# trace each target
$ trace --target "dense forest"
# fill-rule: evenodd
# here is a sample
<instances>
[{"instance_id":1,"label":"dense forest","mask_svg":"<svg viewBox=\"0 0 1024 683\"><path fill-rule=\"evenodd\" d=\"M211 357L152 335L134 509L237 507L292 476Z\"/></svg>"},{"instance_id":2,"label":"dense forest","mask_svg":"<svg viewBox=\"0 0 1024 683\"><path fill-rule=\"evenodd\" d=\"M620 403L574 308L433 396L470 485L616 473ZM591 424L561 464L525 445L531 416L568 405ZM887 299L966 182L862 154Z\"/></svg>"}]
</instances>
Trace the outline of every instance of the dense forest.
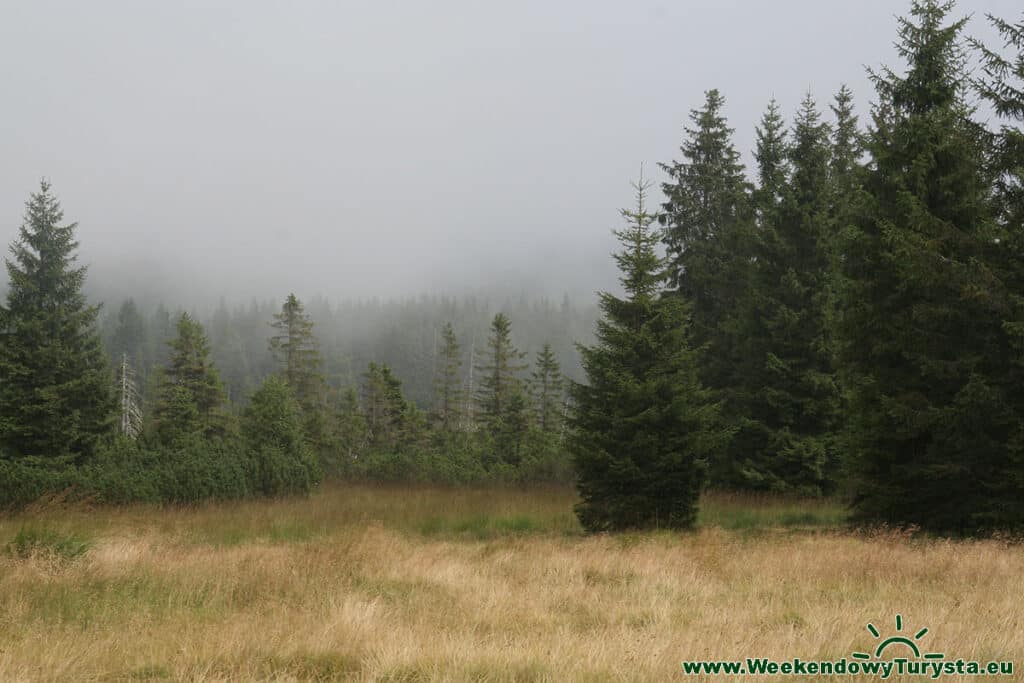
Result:
<instances>
[{"instance_id":1,"label":"dense forest","mask_svg":"<svg viewBox=\"0 0 1024 683\"><path fill-rule=\"evenodd\" d=\"M136 500L179 502L307 492L325 476L443 482L576 481L581 522L588 530L691 526L704 487L848 499L858 522L918 525L938 533L965 534L1024 528L1024 37L1024 25L988 18L1006 43L987 46L971 40L952 3L917 0L898 26L898 51L905 64L872 71L875 91L868 121L857 118L854 93L844 87L824 106L811 94L789 115L769 101L757 130L754 168L744 168L724 112L725 96L713 88L692 112L675 159L662 164L661 200L642 176L618 237L621 291L600 293L596 309L546 301L423 298L388 302L301 301L293 295L198 316L166 304L142 307L129 296L102 311L82 294L86 271L75 263L74 223L67 223L47 182L29 199L20 238L12 246L0 357L0 494L9 506L57 493L119 503Z\"/></svg>"}]
</instances>

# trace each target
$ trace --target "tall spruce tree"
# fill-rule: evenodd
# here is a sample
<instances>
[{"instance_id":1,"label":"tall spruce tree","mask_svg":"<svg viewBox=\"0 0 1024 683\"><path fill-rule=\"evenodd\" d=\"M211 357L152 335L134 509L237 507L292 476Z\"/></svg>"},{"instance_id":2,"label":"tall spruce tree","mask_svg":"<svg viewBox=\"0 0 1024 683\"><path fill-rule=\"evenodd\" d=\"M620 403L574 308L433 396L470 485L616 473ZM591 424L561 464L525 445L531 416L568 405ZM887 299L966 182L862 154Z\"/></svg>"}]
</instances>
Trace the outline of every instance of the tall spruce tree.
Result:
<instances>
[{"instance_id":1,"label":"tall spruce tree","mask_svg":"<svg viewBox=\"0 0 1024 683\"><path fill-rule=\"evenodd\" d=\"M68 460L81 462L94 454L98 440L115 429L116 409L111 370L95 326L99 308L88 305L82 290L87 268L76 266L75 223L63 224L63 211L45 179L26 204L25 218L18 237L11 246L12 257L5 260L10 281L6 305L0 309L0 433L0 457L17 458L34 457L53 462Z\"/></svg>"},{"instance_id":2,"label":"tall spruce tree","mask_svg":"<svg viewBox=\"0 0 1024 683\"><path fill-rule=\"evenodd\" d=\"M786 125L778 102L772 98L756 129L756 149L754 154L758 170L758 185L753 194L756 207L762 214L769 213L776 208L781 201L789 170L788 147Z\"/></svg>"},{"instance_id":3,"label":"tall spruce tree","mask_svg":"<svg viewBox=\"0 0 1024 683\"><path fill-rule=\"evenodd\" d=\"M990 166L994 181L994 210L997 216L998 236L994 241L992 258L1009 293L1009 305L1004 313L1003 328L1009 338L1010 350L1003 377L1005 403L1019 416L1024 414L1024 19L1014 24L990 15L988 20L1002 39L1003 47L1013 51L1009 56L989 49L977 41L971 41L982 56L983 71L974 84L980 95L988 101L1001 120L1001 127L993 136L990 154ZM1005 462L1000 469L1001 480L991 483L993 497L1001 503L999 525L1009 527L1024 527L1024 430L1024 420L1018 420L1017 427L1010 434Z\"/></svg>"},{"instance_id":4,"label":"tall spruce tree","mask_svg":"<svg viewBox=\"0 0 1024 683\"><path fill-rule=\"evenodd\" d=\"M167 367L163 369L158 379L157 401L153 411L158 436L165 442L176 442L186 435L198 432L206 436L222 435L226 427L223 409L225 398L218 372L209 359L210 349L204 328L187 313L182 313L177 324L177 337L169 342L171 352Z\"/></svg>"},{"instance_id":5,"label":"tall spruce tree","mask_svg":"<svg viewBox=\"0 0 1024 683\"><path fill-rule=\"evenodd\" d=\"M860 163L863 152L863 142L854 108L852 91L844 84L835 96L834 101L830 107L835 120L831 128L831 150L828 171L833 209L833 215L848 217L848 209L855 200L859 191L860 179L859 175Z\"/></svg>"},{"instance_id":6,"label":"tall spruce tree","mask_svg":"<svg viewBox=\"0 0 1024 683\"><path fill-rule=\"evenodd\" d=\"M828 166L830 159L829 128L824 124L810 94L803 101L794 123L790 144L783 150L788 170L780 186L769 191L779 196L763 206L749 307L744 316L742 384L732 392L731 414L736 413L739 430L731 448L738 483L745 488L817 496L829 489L836 473L825 471L835 449L833 432L839 392L832 371L832 347L829 323L831 276Z\"/></svg>"},{"instance_id":7,"label":"tall spruce tree","mask_svg":"<svg viewBox=\"0 0 1024 683\"><path fill-rule=\"evenodd\" d=\"M287 298L280 312L274 315L274 320L271 324L276 332L269 340L269 347L279 365L282 377L294 393L302 409L308 413L321 407L325 392L325 387L322 372L322 363L317 340L313 332L314 324L297 297L292 292Z\"/></svg>"},{"instance_id":8,"label":"tall spruce tree","mask_svg":"<svg viewBox=\"0 0 1024 683\"><path fill-rule=\"evenodd\" d=\"M733 129L728 126L722 110L725 101L716 89L707 92L704 108L690 112L692 124L681 147L681 160L661 166L671 179L662 186L666 199L659 220L664 226L663 237L667 251L667 286L691 306L689 335L694 348L700 351L700 380L730 409L729 394L745 380L738 372L741 366L739 320L749 298L754 234L754 215L749 186L739 154L732 142ZM735 486L730 474L734 470L724 449L711 464L710 479L714 486Z\"/></svg>"},{"instance_id":9,"label":"tall spruce tree","mask_svg":"<svg viewBox=\"0 0 1024 683\"><path fill-rule=\"evenodd\" d=\"M625 297L602 292L598 302L603 315L596 327L596 345L579 347L588 383L571 385L574 406L571 415L572 434L569 446L577 472L577 487L581 500L575 509L582 525L590 531L653 527L686 528L694 524L706 463L728 435L716 424L719 407L697 377L697 355L688 342L688 307L683 297L660 295L665 276L664 263L657 253L658 237L650 228L655 217L646 210L646 193L650 185L641 180L636 184L637 208L621 211L629 227L614 232L624 249L615 256Z\"/></svg>"},{"instance_id":10,"label":"tall spruce tree","mask_svg":"<svg viewBox=\"0 0 1024 683\"><path fill-rule=\"evenodd\" d=\"M990 262L998 231L991 210L983 137L965 100L966 75L960 34L965 21L948 21L952 3L916 0L909 18L900 18L898 51L908 64L904 75L887 68L872 74L878 97L866 145L873 161L864 175L864 192L854 222L844 233L840 356L849 397L848 450L853 459L855 516L860 520L919 525L940 533L967 533L1006 526L1020 526L1023 520L1019 451L1006 447L1020 430L1020 416L1006 396L1007 349L1003 321L1008 296Z\"/></svg>"},{"instance_id":11,"label":"tall spruce tree","mask_svg":"<svg viewBox=\"0 0 1024 683\"><path fill-rule=\"evenodd\" d=\"M717 90L709 90L703 108L691 111L692 127L686 128L687 138L680 147L681 159L661 166L670 179L661 187L667 199L659 219L664 226L663 236L669 259L667 271L669 287L678 291L693 304L694 332L700 343L721 337L720 322L728 317L744 283L745 264L736 258L737 246L743 239L749 217L748 186L739 154L732 142L733 129L729 127L723 113L724 99Z\"/></svg>"}]
</instances>

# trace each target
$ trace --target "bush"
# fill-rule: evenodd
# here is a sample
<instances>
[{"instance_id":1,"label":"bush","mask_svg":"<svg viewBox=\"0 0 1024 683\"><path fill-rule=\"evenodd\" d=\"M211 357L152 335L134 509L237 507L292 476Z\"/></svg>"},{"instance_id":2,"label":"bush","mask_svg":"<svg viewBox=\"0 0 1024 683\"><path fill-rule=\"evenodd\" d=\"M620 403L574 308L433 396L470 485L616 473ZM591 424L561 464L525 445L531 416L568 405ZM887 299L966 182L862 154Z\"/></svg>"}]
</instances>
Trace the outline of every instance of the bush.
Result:
<instances>
[{"instance_id":1,"label":"bush","mask_svg":"<svg viewBox=\"0 0 1024 683\"><path fill-rule=\"evenodd\" d=\"M0 458L0 508L8 509L19 508L34 502L47 495L72 489L79 484L77 472L69 462L56 464L50 459L23 458L14 460Z\"/></svg>"},{"instance_id":2,"label":"bush","mask_svg":"<svg viewBox=\"0 0 1024 683\"><path fill-rule=\"evenodd\" d=\"M269 377L257 391L243 416L242 425L248 461L248 473L254 492L268 496L307 493L322 479L322 472L316 455L306 442L299 407L289 387L278 377Z\"/></svg>"}]
</instances>

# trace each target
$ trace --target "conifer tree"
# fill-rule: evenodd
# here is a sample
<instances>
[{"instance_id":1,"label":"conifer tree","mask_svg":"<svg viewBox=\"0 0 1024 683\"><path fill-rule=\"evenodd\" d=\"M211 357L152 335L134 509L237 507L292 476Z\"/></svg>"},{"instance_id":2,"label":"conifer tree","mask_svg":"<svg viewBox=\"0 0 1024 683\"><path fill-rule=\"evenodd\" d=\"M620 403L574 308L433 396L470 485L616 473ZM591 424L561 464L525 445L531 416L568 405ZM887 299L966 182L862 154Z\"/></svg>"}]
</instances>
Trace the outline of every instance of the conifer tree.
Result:
<instances>
[{"instance_id":1,"label":"conifer tree","mask_svg":"<svg viewBox=\"0 0 1024 683\"><path fill-rule=\"evenodd\" d=\"M1008 291L1009 303L1003 314L1003 328L1009 339L1009 357L1002 374L1005 404L1018 416L1024 414L1024 19L1014 24L990 15L987 19L1002 39L1003 47L1013 51L1009 56L990 50L976 40L971 42L982 56L983 74L973 82L976 90L992 107L1002 122L992 141L989 164L994 180L994 211L997 215L998 233L992 244L992 261ZM1011 430L1006 447L1006 455L999 474L989 485L993 501L1001 514L991 524L1011 528L1024 526L1024 427L1024 420L1018 420L1016 428Z\"/></svg>"},{"instance_id":2,"label":"conifer tree","mask_svg":"<svg viewBox=\"0 0 1024 683\"><path fill-rule=\"evenodd\" d=\"M45 179L27 203L24 221L6 264L10 282L6 305L0 309L0 441L0 450L5 458L41 458L55 462L68 458L80 462L94 454L98 439L113 432L116 416L116 402L111 381L111 370L95 326L99 308L88 305L82 290L87 268L76 266L75 223L63 224L63 211Z\"/></svg>"},{"instance_id":3,"label":"conifer tree","mask_svg":"<svg viewBox=\"0 0 1024 683\"><path fill-rule=\"evenodd\" d=\"M537 353L533 371L531 377L531 384L536 424L542 433L553 433L559 431L565 396L563 387L564 381L560 366L549 343L545 343L542 349Z\"/></svg>"},{"instance_id":4,"label":"conifer tree","mask_svg":"<svg viewBox=\"0 0 1024 683\"><path fill-rule=\"evenodd\" d=\"M177 337L169 342L171 353L168 365L162 372L158 380L158 397L153 411L158 433L165 441L174 441L183 433L201 433L207 436L221 435L225 428L223 406L225 398L219 376L209 359L209 344L203 326L186 313L182 313L177 324Z\"/></svg>"},{"instance_id":5,"label":"conifer tree","mask_svg":"<svg viewBox=\"0 0 1024 683\"><path fill-rule=\"evenodd\" d=\"M960 34L965 20L948 21L952 3L915 0L910 17L900 19L898 52L908 64L904 75L887 68L872 74L878 97L866 143L873 162L864 175L865 191L853 223L843 235L843 295L840 356L850 399L847 448L853 457L855 514L860 520L918 524L935 532L962 533L1021 524L1024 489L1021 485L1019 452L1008 446L1019 429L1020 417L1005 391L1006 358L1003 319L1008 297L990 261L997 232L991 209L982 135L965 100L966 75Z\"/></svg>"},{"instance_id":6,"label":"conifer tree","mask_svg":"<svg viewBox=\"0 0 1024 683\"><path fill-rule=\"evenodd\" d=\"M756 149L754 155L758 168L758 186L754 194L755 203L759 211L763 213L771 212L781 201L783 191L788 175L788 146L784 119L777 101L773 98L770 102L756 130Z\"/></svg>"},{"instance_id":7,"label":"conifer tree","mask_svg":"<svg viewBox=\"0 0 1024 683\"><path fill-rule=\"evenodd\" d=\"M596 345L579 347L588 383L571 385L574 406L571 416L570 450L577 472L577 487L581 500L575 509L582 525L590 531L653 527L686 528L694 524L706 462L729 436L715 425L719 407L697 377L697 355L689 344L687 302L679 295L661 296L665 265L656 252L658 237L649 229L655 217L646 210L646 193L650 185L641 179L636 185L637 208L621 211L629 226L614 232L624 249L615 256L625 297L602 292L598 302L603 315L596 327Z\"/></svg>"},{"instance_id":8,"label":"conifer tree","mask_svg":"<svg viewBox=\"0 0 1024 683\"><path fill-rule=\"evenodd\" d=\"M129 361L139 367L145 363L145 356L146 336L145 321L139 311L134 299L128 298L122 303L117 315L117 320L108 350L113 358L120 364L123 355L127 354Z\"/></svg>"},{"instance_id":9,"label":"conifer tree","mask_svg":"<svg viewBox=\"0 0 1024 683\"><path fill-rule=\"evenodd\" d=\"M828 172L831 191L831 198L834 208L833 213L843 215L847 213L844 208L853 202L859 190L859 181L858 172L863 151L862 137L858 125L858 119L854 111L853 93L844 83L834 98L834 102L830 107L835 120L831 128L831 149Z\"/></svg>"},{"instance_id":10,"label":"conifer tree","mask_svg":"<svg viewBox=\"0 0 1024 683\"><path fill-rule=\"evenodd\" d=\"M363 394L364 413L370 440L377 445L393 446L398 440L406 423L410 407L403 394L401 382L393 373L389 365L370 362L364 375Z\"/></svg>"},{"instance_id":11,"label":"conifer tree","mask_svg":"<svg viewBox=\"0 0 1024 683\"><path fill-rule=\"evenodd\" d=\"M711 390L721 392L735 383L738 345L735 324L741 304L748 295L752 244L752 216L749 189L739 155L732 142L733 129L728 126L722 110L725 101L717 90L709 90L703 108L691 112L692 127L686 128L687 136L681 147L682 160L660 165L671 179L661 187L666 197L659 220L664 226L663 237L667 250L667 285L692 306L690 335L695 348L702 350L701 375L703 383Z\"/></svg>"},{"instance_id":12,"label":"conifer tree","mask_svg":"<svg viewBox=\"0 0 1024 683\"><path fill-rule=\"evenodd\" d=\"M731 392L730 414L737 415L738 433L731 447L734 480L740 487L816 496L831 488L832 473L825 469L834 448L833 430L839 394L832 373L832 348L829 324L831 277L828 165L830 160L829 131L809 94L803 101L794 124L791 143L783 150L788 168L780 187L770 190L780 198L763 206L750 300L743 319L741 384Z\"/></svg>"},{"instance_id":13,"label":"conifer tree","mask_svg":"<svg viewBox=\"0 0 1024 683\"><path fill-rule=\"evenodd\" d=\"M461 369L461 349L450 321L446 322L442 328L441 336L442 344L441 350L436 362L435 379L435 416L443 431L451 431L459 425L463 400Z\"/></svg>"},{"instance_id":14,"label":"conifer tree","mask_svg":"<svg viewBox=\"0 0 1024 683\"><path fill-rule=\"evenodd\" d=\"M304 411L312 411L321 407L324 394L324 381L321 373L322 363L316 338L313 332L314 325L310 317L305 313L303 305L294 294L289 294L280 312L274 315L274 321L271 325L277 333L269 339L269 347L280 367L281 374L287 385L291 388Z\"/></svg>"},{"instance_id":15,"label":"conifer tree","mask_svg":"<svg viewBox=\"0 0 1024 683\"><path fill-rule=\"evenodd\" d=\"M518 351L511 341L511 324L509 318L503 313L499 312L493 317L487 350L483 355L483 363L477 368L479 375L479 388L476 396L478 405L477 418L485 428L497 430L502 420L506 417L512 396L522 391L520 374L526 367L520 361L526 356Z\"/></svg>"}]
</instances>

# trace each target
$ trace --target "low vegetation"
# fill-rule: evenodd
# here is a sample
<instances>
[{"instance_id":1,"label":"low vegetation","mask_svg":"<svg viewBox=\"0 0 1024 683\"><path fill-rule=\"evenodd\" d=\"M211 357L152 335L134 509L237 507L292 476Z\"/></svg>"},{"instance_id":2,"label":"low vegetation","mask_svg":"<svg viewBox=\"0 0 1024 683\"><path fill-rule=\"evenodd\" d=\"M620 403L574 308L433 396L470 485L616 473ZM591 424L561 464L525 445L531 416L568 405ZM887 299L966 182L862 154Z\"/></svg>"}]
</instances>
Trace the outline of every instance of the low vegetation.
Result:
<instances>
[{"instance_id":1,"label":"low vegetation","mask_svg":"<svg viewBox=\"0 0 1024 683\"><path fill-rule=\"evenodd\" d=\"M804 502L716 495L704 500L697 531L591 535L582 534L572 510L576 497L568 490L459 489L328 485L308 498L211 504L195 508L120 507L84 511L39 507L0 521L0 538L12 551L0 555L0 680L73 680L640 681L676 679L685 658L838 657L863 648L870 637L863 625L901 613L909 624L929 628L929 646L974 659L1020 659L1024 651L1019 578L1024 572L1024 550L998 541L915 540L896 533L859 534L844 530L841 507L826 501Z\"/></svg>"}]
</instances>

